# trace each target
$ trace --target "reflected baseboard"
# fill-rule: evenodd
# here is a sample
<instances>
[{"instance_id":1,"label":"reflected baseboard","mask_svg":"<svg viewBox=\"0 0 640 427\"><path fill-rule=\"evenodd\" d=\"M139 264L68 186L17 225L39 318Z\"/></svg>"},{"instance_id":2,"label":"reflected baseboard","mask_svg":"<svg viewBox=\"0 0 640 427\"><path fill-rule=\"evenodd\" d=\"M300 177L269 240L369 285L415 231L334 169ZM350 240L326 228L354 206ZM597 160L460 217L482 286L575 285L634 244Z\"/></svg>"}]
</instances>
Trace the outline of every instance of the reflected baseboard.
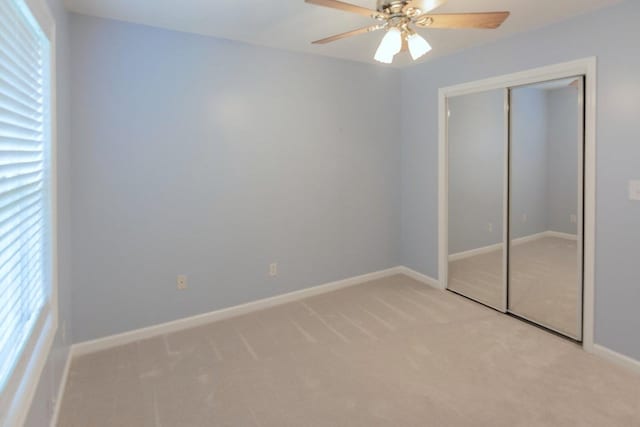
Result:
<instances>
[{"instance_id":1,"label":"reflected baseboard","mask_svg":"<svg viewBox=\"0 0 640 427\"><path fill-rule=\"evenodd\" d=\"M554 237L561 238L569 240L576 241L578 237L576 234L571 234L562 232L554 231L546 231L544 237Z\"/></svg>"},{"instance_id":2,"label":"reflected baseboard","mask_svg":"<svg viewBox=\"0 0 640 427\"><path fill-rule=\"evenodd\" d=\"M548 230L543 232L517 238L512 241L513 246L533 241L547 237L553 237L576 241L578 235L549 230ZM448 261L455 261L497 251L502 250L503 242L494 244L466 251L456 253L448 256Z\"/></svg>"},{"instance_id":3,"label":"reflected baseboard","mask_svg":"<svg viewBox=\"0 0 640 427\"><path fill-rule=\"evenodd\" d=\"M449 255L448 258L449 261L454 261L463 259L496 251L502 250L503 242L479 248L461 252Z\"/></svg>"}]
</instances>

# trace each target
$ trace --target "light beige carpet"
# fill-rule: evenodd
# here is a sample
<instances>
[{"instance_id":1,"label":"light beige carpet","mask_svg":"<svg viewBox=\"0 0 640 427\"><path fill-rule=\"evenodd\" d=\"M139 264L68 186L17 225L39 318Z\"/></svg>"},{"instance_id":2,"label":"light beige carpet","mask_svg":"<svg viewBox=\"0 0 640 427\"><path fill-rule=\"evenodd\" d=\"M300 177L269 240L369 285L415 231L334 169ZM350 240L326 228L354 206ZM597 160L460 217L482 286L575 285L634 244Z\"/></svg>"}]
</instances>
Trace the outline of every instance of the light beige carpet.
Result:
<instances>
[{"instance_id":1,"label":"light beige carpet","mask_svg":"<svg viewBox=\"0 0 640 427\"><path fill-rule=\"evenodd\" d=\"M640 426L640 376L584 352L577 345L446 291L435 290L404 276L395 276L225 321L143 341L77 358L73 361L59 419L59 426L432 426Z\"/></svg>"},{"instance_id":2,"label":"light beige carpet","mask_svg":"<svg viewBox=\"0 0 640 427\"><path fill-rule=\"evenodd\" d=\"M448 281L448 288L454 291L495 308L498 309L504 309L504 294L503 249L493 251L449 262Z\"/></svg>"},{"instance_id":3,"label":"light beige carpet","mask_svg":"<svg viewBox=\"0 0 640 427\"><path fill-rule=\"evenodd\" d=\"M511 263L511 275L509 301L510 311L551 328L574 338L579 338L582 294L578 281L578 261L577 242L563 238L551 237L547 237L525 244L514 246L512 250Z\"/></svg>"},{"instance_id":4,"label":"light beige carpet","mask_svg":"<svg viewBox=\"0 0 640 427\"><path fill-rule=\"evenodd\" d=\"M511 277L509 285L509 311L541 324L578 340L580 331L579 318L582 298L578 284L578 256L576 241L555 237L546 237L512 246L510 263ZM454 261L449 264L449 288L462 294L499 309L503 306L503 250L491 252Z\"/></svg>"}]
</instances>

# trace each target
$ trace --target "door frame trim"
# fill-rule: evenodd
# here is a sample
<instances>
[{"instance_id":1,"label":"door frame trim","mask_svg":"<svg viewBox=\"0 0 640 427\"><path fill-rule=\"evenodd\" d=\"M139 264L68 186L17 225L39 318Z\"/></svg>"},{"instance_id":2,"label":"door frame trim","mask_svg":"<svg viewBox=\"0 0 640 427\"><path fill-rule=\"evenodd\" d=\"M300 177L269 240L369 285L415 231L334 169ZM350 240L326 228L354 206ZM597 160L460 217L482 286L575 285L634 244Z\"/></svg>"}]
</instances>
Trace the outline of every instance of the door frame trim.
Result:
<instances>
[{"instance_id":1,"label":"door frame trim","mask_svg":"<svg viewBox=\"0 0 640 427\"><path fill-rule=\"evenodd\" d=\"M595 251L596 179L596 143L597 63L596 56L552 65L467 83L441 88L438 94L439 126L438 135L438 261L439 282L442 289L447 289L448 261L448 172L447 139L447 98L457 96L530 84L542 81L566 78L581 75L585 75L585 97L584 198L584 229L583 312L583 337L582 346L586 351L594 352L595 269Z\"/></svg>"}]
</instances>

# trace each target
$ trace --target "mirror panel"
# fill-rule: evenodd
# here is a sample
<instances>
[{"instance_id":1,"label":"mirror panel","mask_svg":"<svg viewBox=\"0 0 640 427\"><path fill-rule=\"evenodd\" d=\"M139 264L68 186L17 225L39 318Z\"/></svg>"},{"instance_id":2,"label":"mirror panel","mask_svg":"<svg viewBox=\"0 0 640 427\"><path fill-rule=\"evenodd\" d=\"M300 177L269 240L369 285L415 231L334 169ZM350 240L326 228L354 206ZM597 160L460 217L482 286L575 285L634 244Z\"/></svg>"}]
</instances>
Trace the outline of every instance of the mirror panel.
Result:
<instances>
[{"instance_id":1,"label":"mirror panel","mask_svg":"<svg viewBox=\"0 0 640 427\"><path fill-rule=\"evenodd\" d=\"M447 283L448 289L502 311L506 311L505 254L506 228L504 223L505 211L506 175L506 144L505 89L490 91L447 98L448 126L447 130L448 160L448 265Z\"/></svg>"},{"instance_id":2,"label":"mirror panel","mask_svg":"<svg viewBox=\"0 0 640 427\"><path fill-rule=\"evenodd\" d=\"M509 238L509 312L578 340L581 340L582 268L582 167L583 133L582 78L572 78L511 89L510 97L510 126L511 132L510 149Z\"/></svg>"}]
</instances>

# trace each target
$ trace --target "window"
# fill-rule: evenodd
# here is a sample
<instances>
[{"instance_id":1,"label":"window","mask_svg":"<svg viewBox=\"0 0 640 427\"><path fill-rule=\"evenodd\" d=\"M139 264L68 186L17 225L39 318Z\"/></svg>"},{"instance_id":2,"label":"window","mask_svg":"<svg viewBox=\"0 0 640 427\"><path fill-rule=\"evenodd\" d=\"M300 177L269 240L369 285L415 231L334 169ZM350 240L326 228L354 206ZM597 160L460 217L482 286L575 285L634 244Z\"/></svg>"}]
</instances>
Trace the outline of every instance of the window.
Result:
<instances>
[{"instance_id":1,"label":"window","mask_svg":"<svg viewBox=\"0 0 640 427\"><path fill-rule=\"evenodd\" d=\"M25 380L36 383L40 373L34 360L46 359L56 321L53 306L52 266L51 175L51 140L50 41L23 0L0 0L0 394L0 414L11 414L24 394L29 394L29 385L25 386ZM46 335L49 345L43 345L42 340Z\"/></svg>"}]
</instances>

